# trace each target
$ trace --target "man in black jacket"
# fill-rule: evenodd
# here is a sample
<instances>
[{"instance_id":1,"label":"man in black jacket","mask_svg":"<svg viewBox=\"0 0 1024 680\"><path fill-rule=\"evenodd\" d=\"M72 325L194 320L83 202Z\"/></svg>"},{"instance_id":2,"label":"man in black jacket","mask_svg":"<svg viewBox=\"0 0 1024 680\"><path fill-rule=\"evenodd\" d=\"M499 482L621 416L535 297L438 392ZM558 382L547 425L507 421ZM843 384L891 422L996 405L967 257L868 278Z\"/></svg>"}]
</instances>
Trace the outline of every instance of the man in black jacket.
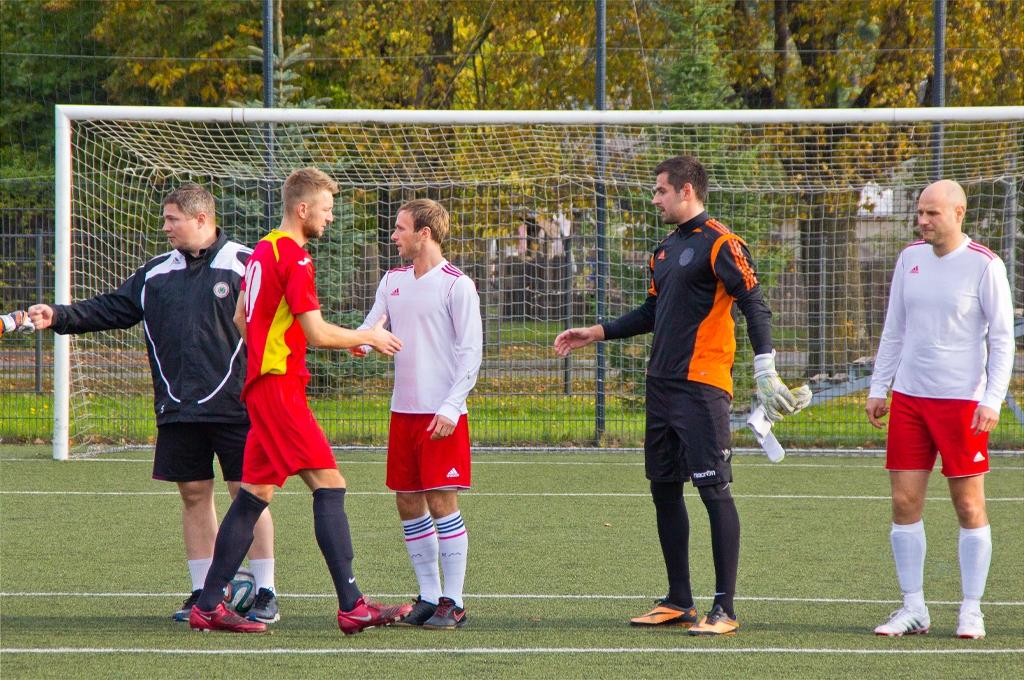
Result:
<instances>
[{"instance_id":1,"label":"man in black jacket","mask_svg":"<svg viewBox=\"0 0 1024 680\"><path fill-rule=\"evenodd\" d=\"M69 305L34 305L27 311L37 330L51 328L60 335L129 328L142 321L152 375L158 432L152 478L176 483L181 496L185 547L193 591L172 618L185 622L203 585L213 556L218 523L214 504L213 457L216 453L231 496L236 496L241 480L243 452L250 422L239 397L245 377L245 356L242 339L232 320L240 285L251 249L230 240L216 225L214 198L205 188L186 183L163 199L163 230L173 250L149 260L115 291ZM258 521L248 561L256 579L257 597L249 617L269 623L280 618L274 588L273 523L268 510Z\"/></svg>"}]
</instances>

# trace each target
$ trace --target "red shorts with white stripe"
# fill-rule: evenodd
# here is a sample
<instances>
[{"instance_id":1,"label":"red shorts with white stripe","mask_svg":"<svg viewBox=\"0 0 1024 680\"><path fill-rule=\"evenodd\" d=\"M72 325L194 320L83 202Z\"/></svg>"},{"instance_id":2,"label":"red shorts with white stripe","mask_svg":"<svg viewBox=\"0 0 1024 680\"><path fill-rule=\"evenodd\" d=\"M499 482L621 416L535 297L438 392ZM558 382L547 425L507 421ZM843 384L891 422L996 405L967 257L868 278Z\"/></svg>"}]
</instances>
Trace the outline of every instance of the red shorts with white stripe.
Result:
<instances>
[{"instance_id":1,"label":"red shorts with white stripe","mask_svg":"<svg viewBox=\"0 0 1024 680\"><path fill-rule=\"evenodd\" d=\"M433 441L427 429L435 414L414 414L391 412L387 460L386 486L395 492L418 492L437 489L465 489L471 486L470 442L467 416L462 414L451 435Z\"/></svg>"},{"instance_id":2,"label":"red shorts with white stripe","mask_svg":"<svg viewBox=\"0 0 1024 680\"><path fill-rule=\"evenodd\" d=\"M251 426L244 451L242 481L251 484L272 484L282 488L286 479L304 469L328 469L338 467L327 439L309 408L303 380L295 376L281 375L266 375L251 383L243 399L250 415Z\"/></svg>"},{"instance_id":3,"label":"red shorts with white stripe","mask_svg":"<svg viewBox=\"0 0 1024 680\"><path fill-rule=\"evenodd\" d=\"M945 399L916 397L894 392L892 396L887 444L886 469L895 471L932 470L938 453L942 458L942 473L946 478L978 475L989 471L988 432L974 433L970 427L978 402L970 400Z\"/></svg>"}]
</instances>

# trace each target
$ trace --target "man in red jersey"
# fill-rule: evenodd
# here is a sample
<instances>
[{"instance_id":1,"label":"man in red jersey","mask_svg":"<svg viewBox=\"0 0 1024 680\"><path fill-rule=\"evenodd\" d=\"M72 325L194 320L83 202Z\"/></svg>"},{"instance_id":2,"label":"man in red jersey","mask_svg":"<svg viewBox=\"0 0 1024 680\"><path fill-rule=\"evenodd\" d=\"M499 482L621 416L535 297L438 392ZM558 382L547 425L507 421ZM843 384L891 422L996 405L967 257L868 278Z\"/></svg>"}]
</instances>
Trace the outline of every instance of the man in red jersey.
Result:
<instances>
[{"instance_id":1,"label":"man in red jersey","mask_svg":"<svg viewBox=\"0 0 1024 680\"><path fill-rule=\"evenodd\" d=\"M321 170L307 168L292 172L283 185L284 216L280 228L272 231L258 243L248 262L234 319L247 343L247 378L242 393L252 424L244 455L242 487L220 526L213 559L203 590L190 615L192 629L258 633L266 630L265 623L246 620L228 611L221 602L224 588L236 571L253 538L253 524L289 476L299 475L312 492L315 535L336 587L339 602L338 625L346 635L395 621L411 609L411 605L391 606L373 602L361 594L352 571L353 549L344 503L346 486L328 443L307 403L305 389L309 376L305 361L307 343L320 348L346 349L368 344L389 357L402 348L399 340L384 328L385 317L370 329L355 332L323 321L318 302L312 258L302 247L311 239L319 238L333 218L332 213L337 184Z\"/></svg>"}]
</instances>

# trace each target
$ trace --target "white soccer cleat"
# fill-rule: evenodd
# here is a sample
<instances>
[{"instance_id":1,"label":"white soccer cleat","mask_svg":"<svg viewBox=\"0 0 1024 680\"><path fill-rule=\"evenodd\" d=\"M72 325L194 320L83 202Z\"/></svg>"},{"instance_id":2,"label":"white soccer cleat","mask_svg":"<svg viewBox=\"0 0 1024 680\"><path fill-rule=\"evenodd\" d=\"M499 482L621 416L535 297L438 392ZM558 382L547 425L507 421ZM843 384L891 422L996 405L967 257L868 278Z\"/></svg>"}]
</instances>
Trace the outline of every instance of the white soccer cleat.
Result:
<instances>
[{"instance_id":1,"label":"white soccer cleat","mask_svg":"<svg viewBox=\"0 0 1024 680\"><path fill-rule=\"evenodd\" d=\"M979 610L975 612L960 612L958 619L958 624L956 636L961 639L980 639L985 637L984 616Z\"/></svg>"},{"instance_id":2,"label":"white soccer cleat","mask_svg":"<svg viewBox=\"0 0 1024 680\"><path fill-rule=\"evenodd\" d=\"M893 612L889 621L875 628L874 633L880 636L899 637L905 635L926 634L930 627L930 618L927 610L919 612L908 609L904 607Z\"/></svg>"}]
</instances>

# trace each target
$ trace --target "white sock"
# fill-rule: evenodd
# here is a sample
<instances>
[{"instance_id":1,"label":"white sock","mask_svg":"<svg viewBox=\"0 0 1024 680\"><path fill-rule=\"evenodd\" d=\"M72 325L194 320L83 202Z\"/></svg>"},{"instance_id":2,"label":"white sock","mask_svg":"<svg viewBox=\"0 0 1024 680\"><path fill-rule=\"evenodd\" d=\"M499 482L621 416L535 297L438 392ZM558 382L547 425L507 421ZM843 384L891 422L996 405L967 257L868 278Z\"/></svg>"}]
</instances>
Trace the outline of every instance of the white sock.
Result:
<instances>
[{"instance_id":1,"label":"white sock","mask_svg":"<svg viewBox=\"0 0 1024 680\"><path fill-rule=\"evenodd\" d=\"M892 524L890 537L899 584L904 597L904 607L919 612L927 611L923 594L923 575L926 550L926 540L923 519L915 523L906 525Z\"/></svg>"},{"instance_id":2,"label":"white sock","mask_svg":"<svg viewBox=\"0 0 1024 680\"><path fill-rule=\"evenodd\" d=\"M962 612L972 611L980 613L980 602L984 593L991 561L992 548L990 524L976 529L960 528L959 541L959 557L963 595L964 599L961 608Z\"/></svg>"},{"instance_id":3,"label":"white sock","mask_svg":"<svg viewBox=\"0 0 1024 680\"><path fill-rule=\"evenodd\" d=\"M420 588L420 597L425 601L436 604L441 596L441 582L438 564L439 547L437 534L431 517L428 513L421 517L411 520L402 521L406 547Z\"/></svg>"},{"instance_id":4,"label":"white sock","mask_svg":"<svg viewBox=\"0 0 1024 680\"><path fill-rule=\"evenodd\" d=\"M248 563L248 567L253 574L257 591L263 587L275 593L275 558L265 558L263 559L249 559Z\"/></svg>"},{"instance_id":5,"label":"white sock","mask_svg":"<svg viewBox=\"0 0 1024 680\"><path fill-rule=\"evenodd\" d=\"M192 591L199 590L203 588L208 571L212 563L212 555L211 557L202 559L188 560L187 563L192 583Z\"/></svg>"},{"instance_id":6,"label":"white sock","mask_svg":"<svg viewBox=\"0 0 1024 680\"><path fill-rule=\"evenodd\" d=\"M439 540L441 568L444 576L443 596L452 599L458 607L463 607L463 590L468 554L468 535L460 511L436 520Z\"/></svg>"}]
</instances>

